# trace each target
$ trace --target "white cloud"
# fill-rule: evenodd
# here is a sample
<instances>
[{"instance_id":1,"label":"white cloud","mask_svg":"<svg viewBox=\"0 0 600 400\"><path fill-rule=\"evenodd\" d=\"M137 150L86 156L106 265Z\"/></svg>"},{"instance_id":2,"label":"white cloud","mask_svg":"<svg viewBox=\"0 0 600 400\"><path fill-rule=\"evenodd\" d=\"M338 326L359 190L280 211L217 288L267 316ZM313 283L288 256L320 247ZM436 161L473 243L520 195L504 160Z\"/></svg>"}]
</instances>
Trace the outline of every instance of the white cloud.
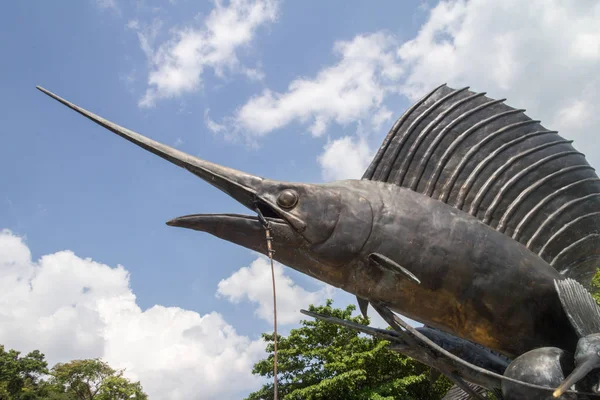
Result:
<instances>
[{"instance_id":1,"label":"white cloud","mask_svg":"<svg viewBox=\"0 0 600 400\"><path fill-rule=\"evenodd\" d=\"M395 43L392 37L383 33L367 35L359 35L350 41L341 41L334 44L334 52L341 58L338 63L322 70L312 79L298 78L290 83L286 93L277 93L267 89L261 94L252 98L238 110L232 122L247 135L261 136L296 121L310 124L309 129L314 136L321 136L331 123L345 124L362 119L370 119L372 114L377 115L372 121L377 124L388 118L387 111L382 104L384 97L395 89L393 83L401 74L402 70L394 53Z\"/></svg>"},{"instance_id":2,"label":"white cloud","mask_svg":"<svg viewBox=\"0 0 600 400\"><path fill-rule=\"evenodd\" d=\"M143 23L138 20L131 20L126 24L126 28L136 31L141 49L151 64L154 57L154 50L155 42L163 26L162 20L156 17L152 22L147 24Z\"/></svg>"},{"instance_id":3,"label":"white cloud","mask_svg":"<svg viewBox=\"0 0 600 400\"><path fill-rule=\"evenodd\" d=\"M206 108L204 112L204 121L206 126L211 132L215 133L219 133L225 131L226 127L225 125L221 124L220 124L216 122L210 118L209 113L210 109Z\"/></svg>"},{"instance_id":4,"label":"white cloud","mask_svg":"<svg viewBox=\"0 0 600 400\"><path fill-rule=\"evenodd\" d=\"M148 88L139 105L145 107L153 106L156 100L163 98L171 98L198 89L202 83L202 74L206 68L211 68L217 76L223 77L226 70L236 71L246 75L251 79L261 79L262 73L258 70L241 66L237 53L240 47L249 45L254 37L258 28L267 23L275 21L277 16L278 4L276 0L232 0L225 7L220 0L215 0L215 7L203 22L203 26L198 28L188 27L174 30L172 39L162 44L156 51L151 49L144 34L140 34L140 41L142 48L149 58L151 66L148 81Z\"/></svg>"},{"instance_id":5,"label":"white cloud","mask_svg":"<svg viewBox=\"0 0 600 400\"><path fill-rule=\"evenodd\" d=\"M595 140L592 129L600 124L600 113L593 112L600 107L600 46L600 1L565 2L558 0L533 0L525 4L516 0L449 0L429 8L427 20L413 39L399 45L393 36L382 32L358 35L351 40L336 42L333 49L339 60L308 78L298 77L290 82L286 91L278 92L268 89L252 97L231 116L217 122L205 116L205 124L214 132L242 133L251 144L257 138L293 123L305 124L314 137L324 135L332 123L344 125L360 122L374 132L379 132L395 116L385 103L391 94L403 93L412 101L441 83L447 82L454 87L469 85L475 90L486 91L494 98L506 97L510 106L526 108L532 118L540 119L548 128L557 129L566 137L575 139L575 146L586 151L592 163L599 166L600 141ZM210 66L219 74L233 66L250 77L262 78L259 71L240 66L235 51L239 44L249 42L257 25L275 19L275 7L256 5L258 9L256 23L248 23L242 34L221 48L205 39L206 32L218 32L207 22L205 30L179 30L178 38L162 46L153 56L155 68L151 73L151 85L146 100L177 94L200 86L203 67ZM373 135L365 135L365 139L353 138L334 138L320 157L324 177L357 175L357 167L350 166L351 173L347 173L349 162L337 158L342 148L351 148L356 166L364 166L364 148ZM206 21L233 21L246 14L236 11L251 3L232 2L229 7L217 7ZM189 55L194 53L214 55L205 59Z\"/></svg>"},{"instance_id":6,"label":"white cloud","mask_svg":"<svg viewBox=\"0 0 600 400\"><path fill-rule=\"evenodd\" d=\"M378 132L382 128L384 124L391 120L393 113L384 105L375 112L372 118L372 126L374 131Z\"/></svg>"},{"instance_id":7,"label":"white cloud","mask_svg":"<svg viewBox=\"0 0 600 400\"><path fill-rule=\"evenodd\" d=\"M263 71L257 68L249 68L245 67L241 70L245 76L252 81L260 81L264 80L265 76Z\"/></svg>"},{"instance_id":8,"label":"white cloud","mask_svg":"<svg viewBox=\"0 0 600 400\"><path fill-rule=\"evenodd\" d=\"M595 134L595 128L600 125L600 114L592 111L600 108L600 15L600 1L581 1L571 2L552 0L516 1L473 0L469 1L445 1L433 8L428 20L414 39L402 45L398 52L408 73L402 89L413 100L444 81L454 86L470 85L474 90L486 91L495 98L506 97L510 106L527 108L529 117L541 120L546 127L559 130L565 137L576 139L575 146L585 151L596 165L600 166L597 156L600 146Z\"/></svg>"},{"instance_id":9,"label":"white cloud","mask_svg":"<svg viewBox=\"0 0 600 400\"><path fill-rule=\"evenodd\" d=\"M116 1L117 0L96 0L96 3L99 8L104 9L110 9L120 14L120 10Z\"/></svg>"},{"instance_id":10,"label":"white cloud","mask_svg":"<svg viewBox=\"0 0 600 400\"><path fill-rule=\"evenodd\" d=\"M130 29L136 30L140 29L140 24L138 20L129 20L127 24L126 25L127 28Z\"/></svg>"},{"instance_id":11,"label":"white cloud","mask_svg":"<svg viewBox=\"0 0 600 400\"><path fill-rule=\"evenodd\" d=\"M412 101L445 81L454 87L470 85L475 90L485 91L494 98L507 97L509 105L526 109L532 118L541 119L546 127L559 130L566 137L575 139L575 146L586 151L592 163L600 167L600 141L595 139L593 128L600 125L600 97L600 1L567 2L558 0L536 0L525 3L515 0L454 0L441 2L430 8L428 19L414 38L398 46L394 37L381 32L369 35L357 35L352 41L335 43L335 51L341 59L335 64L323 69L313 78L298 77L290 83L286 92L278 93L268 89L251 98L226 121L248 136L259 137L295 122L306 124L313 135L321 137L332 123L345 124L369 121L374 132L379 131L394 115L384 104L391 94L402 93ZM358 139L341 138L330 143L320 158L325 176L352 176L342 172L349 165L338 157L344 147L352 149L355 159L361 160Z\"/></svg>"},{"instance_id":12,"label":"white cloud","mask_svg":"<svg viewBox=\"0 0 600 400\"><path fill-rule=\"evenodd\" d=\"M250 266L241 268L229 277L219 282L217 294L226 298L235 303L246 300L257 304L256 315L267 322L273 322L273 303L271 270L268 258L261 257L253 261ZM306 308L311 304L323 304L325 300L333 294L333 288L328 286L313 292L307 291L293 282L291 278L285 275L281 264L275 263L275 275L277 295L277 316L279 324L291 324L296 323L303 317L299 309Z\"/></svg>"},{"instance_id":13,"label":"white cloud","mask_svg":"<svg viewBox=\"0 0 600 400\"><path fill-rule=\"evenodd\" d=\"M362 137L357 135L356 137L347 136L328 142L324 148L324 152L318 157L318 161L321 166L323 179L329 181L347 179L360 179L371 160L373 156L372 152L366 140Z\"/></svg>"},{"instance_id":14,"label":"white cloud","mask_svg":"<svg viewBox=\"0 0 600 400\"><path fill-rule=\"evenodd\" d=\"M252 365L264 355L264 342L239 335L218 313L213 312L205 315L175 307L156 306L144 311L140 309L129 286L129 274L121 265L114 268L86 259L79 258L68 250L47 255L35 262L31 260L31 252L22 239L5 230L0 232L0 342L8 347L24 351L38 349L47 355L50 364L77 358L101 357L115 368L127 368L128 376L139 381L152 399L189 399L238 398L261 385L260 379L251 375Z\"/></svg>"}]
</instances>

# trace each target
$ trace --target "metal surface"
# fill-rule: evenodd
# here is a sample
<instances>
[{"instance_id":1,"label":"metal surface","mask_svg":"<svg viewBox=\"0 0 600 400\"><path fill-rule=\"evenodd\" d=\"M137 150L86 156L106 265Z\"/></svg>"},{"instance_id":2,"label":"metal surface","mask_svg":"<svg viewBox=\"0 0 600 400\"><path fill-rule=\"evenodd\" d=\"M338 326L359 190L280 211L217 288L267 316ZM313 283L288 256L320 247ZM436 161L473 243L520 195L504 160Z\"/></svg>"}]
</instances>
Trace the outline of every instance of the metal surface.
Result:
<instances>
[{"instance_id":1,"label":"metal surface","mask_svg":"<svg viewBox=\"0 0 600 400\"><path fill-rule=\"evenodd\" d=\"M551 347L532 350L522 355L513 361L505 372L505 376L521 381L527 382L533 384L555 388L559 386L565 378L574 368L573 359L573 354L557 348ZM549 400L554 398L551 392L540 392L539 390L511 382L503 382L502 389L503 396L507 399L512 400ZM574 400L578 397L573 393L566 393L561 398L565 400Z\"/></svg>"},{"instance_id":2,"label":"metal surface","mask_svg":"<svg viewBox=\"0 0 600 400\"><path fill-rule=\"evenodd\" d=\"M365 310L367 301L388 308L427 325L514 357L543 346L574 350L579 339L555 291L554 281L569 277L588 285L600 258L600 181L583 156L566 140L515 109L468 89L453 90L443 85L416 103L395 123L362 179L320 184L306 184L270 180L201 160L138 134L95 115L39 87L45 93L102 126L145 149L188 170L254 211L256 206L272 226L274 259L292 268L356 295ZM203 231L262 253L267 254L261 223L255 217L236 215L197 215L175 218L167 224Z\"/></svg>"}]
</instances>

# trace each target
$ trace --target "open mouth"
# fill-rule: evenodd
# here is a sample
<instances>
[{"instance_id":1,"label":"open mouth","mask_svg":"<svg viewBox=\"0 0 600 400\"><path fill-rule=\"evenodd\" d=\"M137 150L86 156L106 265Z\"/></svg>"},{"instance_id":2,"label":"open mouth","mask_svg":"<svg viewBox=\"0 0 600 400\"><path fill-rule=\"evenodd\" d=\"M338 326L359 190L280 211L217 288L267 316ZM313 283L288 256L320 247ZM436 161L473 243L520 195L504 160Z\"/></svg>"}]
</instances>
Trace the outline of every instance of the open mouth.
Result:
<instances>
[{"instance_id":1,"label":"open mouth","mask_svg":"<svg viewBox=\"0 0 600 400\"><path fill-rule=\"evenodd\" d=\"M226 213L220 214L191 214L175 218L166 222L167 225L175 227L180 227L202 231L206 231L212 225L216 223L223 223L236 221L260 225L260 221L258 216ZM278 216L272 211L268 214L261 210L266 220L274 224L285 224L284 220Z\"/></svg>"},{"instance_id":2,"label":"open mouth","mask_svg":"<svg viewBox=\"0 0 600 400\"><path fill-rule=\"evenodd\" d=\"M283 220L277 212L273 210L273 208L261 201L257 201L255 205L258 212L264 217L268 219L271 219L283 221Z\"/></svg>"},{"instance_id":3,"label":"open mouth","mask_svg":"<svg viewBox=\"0 0 600 400\"><path fill-rule=\"evenodd\" d=\"M234 214L193 214L175 218L167 222L167 225L200 231L258 252L267 255L267 246L265 236L265 228L257 216ZM304 245L302 239L288 223L278 217L264 216L270 226L274 240L273 245L280 252L276 254L280 257L296 257L298 250Z\"/></svg>"},{"instance_id":4,"label":"open mouth","mask_svg":"<svg viewBox=\"0 0 600 400\"><path fill-rule=\"evenodd\" d=\"M257 212L257 216L230 213L192 214L175 218L166 222L168 226L180 227L202 231L209 229L212 231L211 226L217 223L230 224L235 220L240 224L250 224L254 224L258 223L262 225L261 217L272 224L287 224L285 220L270 206L258 199L255 203L255 208Z\"/></svg>"}]
</instances>

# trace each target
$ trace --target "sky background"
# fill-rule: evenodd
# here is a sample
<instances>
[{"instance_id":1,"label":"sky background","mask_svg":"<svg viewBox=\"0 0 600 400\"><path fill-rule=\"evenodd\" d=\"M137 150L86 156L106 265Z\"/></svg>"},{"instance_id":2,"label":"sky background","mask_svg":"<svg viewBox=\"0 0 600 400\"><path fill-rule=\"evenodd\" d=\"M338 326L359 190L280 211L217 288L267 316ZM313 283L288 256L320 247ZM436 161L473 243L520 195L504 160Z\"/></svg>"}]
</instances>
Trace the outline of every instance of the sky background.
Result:
<instances>
[{"instance_id":1,"label":"sky background","mask_svg":"<svg viewBox=\"0 0 600 400\"><path fill-rule=\"evenodd\" d=\"M141 383L152 399L238 399L261 386L261 380L251 375L252 364L265 355L260 333L272 330L270 271L265 259L245 249L198 232L165 226L165 220L191 213L246 212L241 205L189 173L114 136L35 90L38 84L101 116L200 158L273 179L314 182L360 177L394 120L417 98L445 81L452 87L467 86L526 110L528 115L575 141L574 146L585 153L593 166L600 167L600 23L600 1L541 0L403 1L307 1L250 0L214 1L89 0L74 2L8 2L0 15L0 90L0 342L10 348L43 351L51 363L99 356ZM302 318L298 310L332 297L340 308L354 302L353 297L279 265L277 271L280 330L287 333Z\"/></svg>"}]
</instances>

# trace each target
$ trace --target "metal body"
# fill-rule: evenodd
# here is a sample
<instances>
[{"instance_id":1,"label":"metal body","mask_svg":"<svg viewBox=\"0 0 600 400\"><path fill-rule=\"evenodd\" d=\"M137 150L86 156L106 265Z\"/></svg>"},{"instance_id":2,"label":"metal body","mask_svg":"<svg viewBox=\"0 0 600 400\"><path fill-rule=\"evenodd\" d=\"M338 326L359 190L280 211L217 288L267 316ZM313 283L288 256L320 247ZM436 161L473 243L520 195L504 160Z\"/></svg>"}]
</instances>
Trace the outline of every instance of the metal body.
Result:
<instances>
[{"instance_id":1,"label":"metal body","mask_svg":"<svg viewBox=\"0 0 600 400\"><path fill-rule=\"evenodd\" d=\"M302 198L319 200L323 193L339 193L335 210L330 216L331 221L320 219L319 224L333 227L319 244L311 244L300 238L296 238L296 251L290 253L282 232L275 233L275 260L360 297L385 303L391 309L418 321L497 350L509 356L514 356L536 347L552 346L573 348L578 340L556 296L553 280L561 278L559 273L521 244L492 229L475 218L438 201L400 187L372 181L344 181L325 185L303 185ZM263 252L262 244L238 226L238 220L234 217L209 224L204 223L204 216L191 216L177 221L178 226L193 222L195 227L254 250ZM397 262L417 277L421 283L417 284L404 276L379 267L369 260L369 254L381 254ZM243 224L255 223L244 219Z\"/></svg>"},{"instance_id":2,"label":"metal body","mask_svg":"<svg viewBox=\"0 0 600 400\"><path fill-rule=\"evenodd\" d=\"M346 280L340 287L361 297L383 302L391 309L416 320L486 346L513 357L532 348L552 345L571 349L578 339L563 311L554 289L553 280L561 278L559 274L544 261L519 243L492 229L475 218L438 201L403 188L367 181L347 182L361 197L368 199L373 210L373 223L362 228L370 231L370 235L356 258L343 267L351 273L344 274ZM380 270L367 261L368 255L376 252L393 259L414 274L422 283L417 284L399 275Z\"/></svg>"},{"instance_id":3,"label":"metal body","mask_svg":"<svg viewBox=\"0 0 600 400\"><path fill-rule=\"evenodd\" d=\"M358 296L363 311L369 302L395 311L456 336L470 340L513 357L539 347L555 346L572 352L579 339L553 288L554 281L570 277L587 286L600 260L600 180L581 152L574 149L570 142L515 109L466 88L455 90L442 85L411 106L393 126L362 179L317 185L270 180L193 157L113 123L40 88L45 93L112 132L199 177L265 218L271 226L276 261ZM207 232L242 246L267 254L261 222L255 217L226 214L196 214L173 219L167 224ZM452 365L464 365L454 357L444 370L450 374ZM469 393L470 389L457 379L459 386ZM435 344L422 336L420 340L429 345ZM425 357L433 365L436 359Z\"/></svg>"},{"instance_id":4,"label":"metal body","mask_svg":"<svg viewBox=\"0 0 600 400\"><path fill-rule=\"evenodd\" d=\"M425 324L481 344L513 357L536 347L552 346L574 348L577 338L562 308L554 288L553 279L560 279L560 274L527 248L465 213L447 206L441 202L403 188L378 182L351 180L321 185L288 184L301 192L301 198L317 205L327 204L329 208L328 218L321 217L315 225L321 227L319 243L309 243L280 220L273 219L275 259L301 272L361 297L382 302L393 310ZM264 244L259 235L261 225L253 218L238 216L193 215L176 219L168 223L204 231L265 254ZM368 256L374 253L381 254L397 262L417 277L421 283L416 283L402 275L380 267L372 262ZM315 214L323 216L316 207Z\"/></svg>"}]
</instances>

